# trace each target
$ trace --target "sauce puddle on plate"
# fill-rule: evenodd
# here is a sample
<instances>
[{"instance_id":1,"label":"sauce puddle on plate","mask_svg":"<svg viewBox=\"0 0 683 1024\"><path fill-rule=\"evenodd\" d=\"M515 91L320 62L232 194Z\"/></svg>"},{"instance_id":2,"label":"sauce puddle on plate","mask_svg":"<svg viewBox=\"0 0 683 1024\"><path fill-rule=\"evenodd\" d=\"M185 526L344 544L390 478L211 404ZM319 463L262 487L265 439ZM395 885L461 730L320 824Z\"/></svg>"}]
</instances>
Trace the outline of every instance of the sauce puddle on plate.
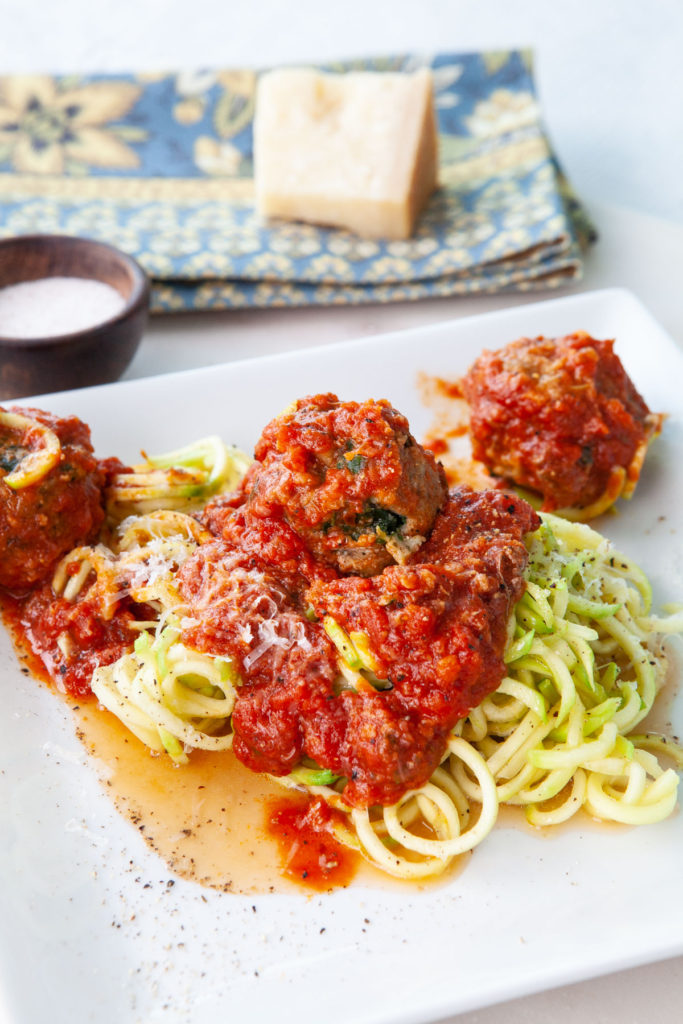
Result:
<instances>
[{"instance_id":1,"label":"sauce puddle on plate","mask_svg":"<svg viewBox=\"0 0 683 1024\"><path fill-rule=\"evenodd\" d=\"M283 790L269 778L249 771L229 752L192 751L188 763L177 767L166 755L154 755L113 716L92 704L81 704L74 708L78 735L88 752L99 764L101 778L118 811L136 827L152 850L179 876L222 891L248 893L302 890L282 875L279 842L267 830L268 803L283 797Z\"/></svg>"},{"instance_id":2,"label":"sauce puddle on plate","mask_svg":"<svg viewBox=\"0 0 683 1024\"><path fill-rule=\"evenodd\" d=\"M478 490L497 486L497 481L490 476L483 465L472 458L469 436L469 409L457 380L450 381L422 373L418 375L417 387L422 403L432 413L432 421L426 434L422 439L423 446L432 451L443 466L449 486L466 484Z\"/></svg>"},{"instance_id":3,"label":"sauce puddle on plate","mask_svg":"<svg viewBox=\"0 0 683 1024\"><path fill-rule=\"evenodd\" d=\"M100 777L116 808L140 833L149 847L180 877L221 891L248 894L275 892L313 893L358 884L368 887L399 890L429 889L449 883L469 860L464 855L435 881L408 883L388 877L367 863L360 855L344 847L340 851L320 846L321 838L303 830L293 835L293 820L305 803L301 796L284 790L268 777L249 771L229 752L192 751L187 764L177 767L166 755L154 755L110 713L89 702L71 704L75 718L77 734L99 769ZM338 862L328 874L308 870L300 846L311 845L314 858ZM294 815L284 822L282 816L288 807Z\"/></svg>"},{"instance_id":4,"label":"sauce puddle on plate","mask_svg":"<svg viewBox=\"0 0 683 1024\"><path fill-rule=\"evenodd\" d=\"M114 716L90 699L79 700L55 689L42 662L29 648L20 625L20 604L7 595L0 595L0 615L12 638L20 667L68 705L74 717L76 734L92 758L101 781L119 813L135 827L148 845L177 876L224 892L247 893L327 891L348 884L351 878L369 885L386 884L385 877L354 852L344 848L339 870L335 870L336 843L323 834L319 839L326 847L322 854L329 867L325 872L306 872L305 863L299 879L291 866L303 863L292 848L299 840L310 841L310 835L298 836L272 825L285 800L295 810L301 810L302 797L285 790L267 776L250 772L229 752L192 751L187 764L176 766L168 756L153 753Z\"/></svg>"}]
</instances>

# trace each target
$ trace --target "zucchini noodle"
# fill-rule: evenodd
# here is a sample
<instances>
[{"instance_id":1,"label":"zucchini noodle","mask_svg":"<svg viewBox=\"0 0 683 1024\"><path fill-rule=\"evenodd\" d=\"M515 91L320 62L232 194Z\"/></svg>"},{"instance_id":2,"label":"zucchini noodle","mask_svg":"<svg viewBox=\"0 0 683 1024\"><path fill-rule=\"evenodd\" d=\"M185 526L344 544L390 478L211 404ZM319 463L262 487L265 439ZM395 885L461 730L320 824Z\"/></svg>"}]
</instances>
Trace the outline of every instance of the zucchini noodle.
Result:
<instances>
[{"instance_id":1,"label":"zucchini noodle","mask_svg":"<svg viewBox=\"0 0 683 1024\"><path fill-rule=\"evenodd\" d=\"M250 458L237 448L227 445L218 437L210 436L179 449L156 456L148 456L143 452L144 462L115 474L107 490L106 501L108 518L115 523L131 515L139 515L161 509L168 509L187 512L203 505L214 495L235 489L243 477L251 462Z\"/></svg>"},{"instance_id":2,"label":"zucchini noodle","mask_svg":"<svg viewBox=\"0 0 683 1024\"><path fill-rule=\"evenodd\" d=\"M175 625L167 625L151 639L149 632L142 633L136 642L134 652L121 657L113 665L98 668L93 675L92 689L101 704L113 713L152 751L166 751L177 764L187 763L186 749L227 750L233 745L230 718L235 701L237 677L230 661L195 652L177 641L180 631Z\"/></svg>"},{"instance_id":3,"label":"zucchini noodle","mask_svg":"<svg viewBox=\"0 0 683 1024\"><path fill-rule=\"evenodd\" d=\"M22 489L38 482L58 464L61 456L61 444L57 435L42 423L19 414L0 410L0 426L17 432L31 438L33 442L41 441L39 447L23 455L17 466L3 477L4 483L15 491Z\"/></svg>"}]
</instances>

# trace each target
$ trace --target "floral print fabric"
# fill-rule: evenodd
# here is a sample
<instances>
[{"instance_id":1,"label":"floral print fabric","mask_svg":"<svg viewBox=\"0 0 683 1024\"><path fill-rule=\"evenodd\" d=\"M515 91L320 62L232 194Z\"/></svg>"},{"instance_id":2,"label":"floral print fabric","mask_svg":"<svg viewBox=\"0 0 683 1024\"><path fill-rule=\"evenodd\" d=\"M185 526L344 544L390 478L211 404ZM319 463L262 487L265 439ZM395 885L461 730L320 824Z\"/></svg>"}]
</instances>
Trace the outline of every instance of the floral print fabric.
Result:
<instances>
[{"instance_id":1,"label":"floral print fabric","mask_svg":"<svg viewBox=\"0 0 683 1024\"><path fill-rule=\"evenodd\" d=\"M412 70L425 65L432 68L439 130L440 183L410 240L384 243L361 239L347 232L294 223L259 221L252 201L252 126L257 72L229 71L150 75L16 76L0 78L0 237L37 232L66 233L106 240L137 257L153 278L154 311L397 301L474 292L555 287L581 275L581 251L593 236L592 228L559 169L542 129L528 52L380 58L329 65L328 69Z\"/></svg>"}]
</instances>

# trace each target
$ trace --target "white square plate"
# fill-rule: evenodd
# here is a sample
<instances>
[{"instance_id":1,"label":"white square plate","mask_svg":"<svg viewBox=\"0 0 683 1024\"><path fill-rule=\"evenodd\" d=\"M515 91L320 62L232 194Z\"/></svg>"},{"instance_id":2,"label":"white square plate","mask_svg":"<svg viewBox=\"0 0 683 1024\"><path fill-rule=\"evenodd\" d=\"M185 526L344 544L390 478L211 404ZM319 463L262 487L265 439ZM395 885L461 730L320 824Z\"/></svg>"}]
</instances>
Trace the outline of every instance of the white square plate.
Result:
<instances>
[{"instance_id":1,"label":"white square plate","mask_svg":"<svg viewBox=\"0 0 683 1024\"><path fill-rule=\"evenodd\" d=\"M2 636L2 713L0 721L0 993L18 1024L209 1022L217 1020L373 1024L416 1024L519 995L683 952L683 815L644 829L566 827L549 839L501 824L446 887L379 891L356 887L326 895L230 896L175 879L128 824L114 811L85 757L62 701L19 671L7 637ZM140 449L164 451L211 432L250 450L264 423L296 396L330 389L344 398L386 397L409 416L415 436L422 437L431 419L415 388L418 371L453 377L464 371L483 347L495 348L521 335L559 335L583 328L598 337L617 337L617 351L651 408L670 413L662 437L654 444L633 502L598 526L639 561L651 576L659 602L683 599L683 493L682 354L635 298L622 290L609 290L320 349L34 399L35 403L58 413L73 412L91 424L97 453L134 460ZM674 723L683 726L681 701L671 708Z\"/></svg>"}]
</instances>

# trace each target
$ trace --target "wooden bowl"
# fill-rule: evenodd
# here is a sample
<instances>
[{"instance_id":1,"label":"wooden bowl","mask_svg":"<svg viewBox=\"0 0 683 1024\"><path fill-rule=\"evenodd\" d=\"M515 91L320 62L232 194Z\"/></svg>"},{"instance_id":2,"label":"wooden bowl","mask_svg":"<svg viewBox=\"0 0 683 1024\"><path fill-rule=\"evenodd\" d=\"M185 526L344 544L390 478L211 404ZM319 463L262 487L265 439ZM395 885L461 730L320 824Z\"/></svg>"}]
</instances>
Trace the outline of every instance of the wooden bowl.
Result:
<instances>
[{"instance_id":1,"label":"wooden bowl","mask_svg":"<svg viewBox=\"0 0 683 1024\"><path fill-rule=\"evenodd\" d=\"M107 244L77 237L53 235L32 235L0 240L0 287L52 277L78 277L104 282L117 290L126 302L123 309L116 315L91 327L74 332L47 337L23 338L0 336L0 400L50 391L56 391L110 382L119 378L131 361L139 345L148 317L150 286L145 272L133 258Z\"/></svg>"}]
</instances>

